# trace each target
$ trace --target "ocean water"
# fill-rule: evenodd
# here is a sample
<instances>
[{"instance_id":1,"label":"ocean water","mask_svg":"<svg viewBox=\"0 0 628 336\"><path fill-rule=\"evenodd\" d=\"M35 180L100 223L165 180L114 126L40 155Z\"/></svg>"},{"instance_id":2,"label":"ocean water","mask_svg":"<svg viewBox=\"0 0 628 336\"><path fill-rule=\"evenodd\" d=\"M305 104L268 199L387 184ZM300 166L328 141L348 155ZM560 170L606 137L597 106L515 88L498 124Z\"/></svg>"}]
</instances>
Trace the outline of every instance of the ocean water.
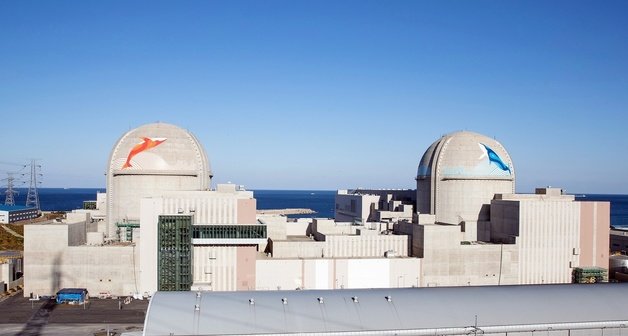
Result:
<instances>
[{"instance_id":1,"label":"ocean water","mask_svg":"<svg viewBox=\"0 0 628 336\"><path fill-rule=\"evenodd\" d=\"M576 200L589 201L609 201L611 204L611 213L610 218L611 226L622 228L628 228L628 195L608 194L586 194L584 195L576 195Z\"/></svg>"},{"instance_id":2,"label":"ocean water","mask_svg":"<svg viewBox=\"0 0 628 336\"><path fill-rule=\"evenodd\" d=\"M253 190L257 203L257 209L309 208L317 212L310 215L289 215L293 218L308 217L333 218L334 214L335 200L335 191L307 190ZM77 209L81 209L83 205L83 201L90 200L96 200L96 192L105 192L104 188L41 188L38 190L41 208L43 211L67 211ZM15 198L15 205L24 205L26 201L27 189L18 189L19 194ZM0 198L2 202L5 198Z\"/></svg>"},{"instance_id":3,"label":"ocean water","mask_svg":"<svg viewBox=\"0 0 628 336\"><path fill-rule=\"evenodd\" d=\"M302 217L312 217L333 218L335 203L335 191L325 190L253 190L258 209L308 208L317 212L311 215L294 215L288 216L293 218ZM97 192L104 192L105 188L39 188L40 207L45 211L65 211L82 208L83 200L95 200ZM577 200L606 201L611 202L611 226L622 227L628 228L628 195L604 194L587 194L575 196ZM15 198L16 204L21 205L25 204L27 189L18 189L19 193ZM2 197L5 190L0 190Z\"/></svg>"}]
</instances>

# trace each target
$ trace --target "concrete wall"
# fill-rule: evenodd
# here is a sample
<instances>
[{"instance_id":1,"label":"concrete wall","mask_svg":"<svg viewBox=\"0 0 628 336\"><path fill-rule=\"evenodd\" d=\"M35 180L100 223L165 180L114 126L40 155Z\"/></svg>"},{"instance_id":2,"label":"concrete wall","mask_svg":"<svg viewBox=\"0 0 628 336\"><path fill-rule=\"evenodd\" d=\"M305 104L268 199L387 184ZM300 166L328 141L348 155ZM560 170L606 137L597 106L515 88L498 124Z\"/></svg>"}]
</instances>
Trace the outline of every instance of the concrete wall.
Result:
<instances>
[{"instance_id":1,"label":"concrete wall","mask_svg":"<svg viewBox=\"0 0 628 336\"><path fill-rule=\"evenodd\" d=\"M301 219L297 219L297 221L293 221L287 222L286 229L286 234L289 236L308 236L312 234L312 224L313 220L308 218L303 218Z\"/></svg>"},{"instance_id":2,"label":"concrete wall","mask_svg":"<svg viewBox=\"0 0 628 336\"><path fill-rule=\"evenodd\" d=\"M321 258L325 257L325 250L326 242L322 241L312 241L308 239L306 240L286 240L282 241L276 240L272 240L271 249L273 259L274 258L282 258L286 259L293 258Z\"/></svg>"},{"instance_id":3,"label":"concrete wall","mask_svg":"<svg viewBox=\"0 0 628 336\"><path fill-rule=\"evenodd\" d=\"M28 242L29 247L24 250L24 295L29 297L30 293L41 295L51 295L60 289L70 287L87 288L89 292L95 295L100 292L108 292L114 295L128 295L138 292L139 269L137 268L138 262L138 253L134 246L67 246L60 248L46 248L48 238L29 234L25 231L25 246ZM33 245L38 246L37 242L41 242L39 249ZM57 227L57 231L65 231L61 228ZM40 225L32 225L36 227Z\"/></svg>"},{"instance_id":4,"label":"concrete wall","mask_svg":"<svg viewBox=\"0 0 628 336\"><path fill-rule=\"evenodd\" d=\"M256 290L292 290L303 287L303 260L299 259L292 259L288 260L282 259L260 259L256 261Z\"/></svg>"},{"instance_id":5,"label":"concrete wall","mask_svg":"<svg viewBox=\"0 0 628 336\"><path fill-rule=\"evenodd\" d=\"M42 224L34 224L24 225L24 293L27 297L31 293L42 295L50 295L62 288L69 287L77 287L86 288L93 294L105 291L115 295L127 295L138 292L139 268L139 251L133 246L85 246L85 223L80 222L69 224L49 222Z\"/></svg>"},{"instance_id":6,"label":"concrete wall","mask_svg":"<svg viewBox=\"0 0 628 336\"><path fill-rule=\"evenodd\" d=\"M365 223L368 221L392 220L402 218L412 218L413 206L416 201L416 195L414 190L357 189L352 191L344 190L338 190L335 202L335 219L340 222Z\"/></svg>"},{"instance_id":7,"label":"concrete wall","mask_svg":"<svg viewBox=\"0 0 628 336\"><path fill-rule=\"evenodd\" d=\"M490 203L496 193L505 193L513 191L513 182L508 180L443 180L437 182L437 194L435 206L436 221L440 223L455 224L459 224L464 221L484 221L489 220L489 213Z\"/></svg>"},{"instance_id":8,"label":"concrete wall","mask_svg":"<svg viewBox=\"0 0 628 336\"><path fill-rule=\"evenodd\" d=\"M579 266L596 266L608 269L609 261L609 249L610 223L610 202L578 202L580 205L580 242L579 255Z\"/></svg>"},{"instance_id":9,"label":"concrete wall","mask_svg":"<svg viewBox=\"0 0 628 336\"><path fill-rule=\"evenodd\" d=\"M362 223L374 220L374 210L378 209L380 196L378 195L371 195L355 194L349 193L345 190L339 190L336 196L335 205L335 220L343 222L352 222L356 221Z\"/></svg>"},{"instance_id":10,"label":"concrete wall","mask_svg":"<svg viewBox=\"0 0 628 336\"><path fill-rule=\"evenodd\" d=\"M8 283L14 280L13 273L14 275L14 266L12 263L6 262L4 263L0 263L0 281L3 281L4 283Z\"/></svg>"},{"instance_id":11,"label":"concrete wall","mask_svg":"<svg viewBox=\"0 0 628 336\"><path fill-rule=\"evenodd\" d=\"M237 224L256 224L256 201L253 197L249 199L237 199Z\"/></svg>"},{"instance_id":12,"label":"concrete wall","mask_svg":"<svg viewBox=\"0 0 628 336\"><path fill-rule=\"evenodd\" d=\"M335 235L325 235L325 245L324 256L327 258L344 258L379 257L383 257L385 252L392 251L398 256L407 256L408 246L408 237L400 235L363 235L357 236Z\"/></svg>"},{"instance_id":13,"label":"concrete wall","mask_svg":"<svg viewBox=\"0 0 628 336\"><path fill-rule=\"evenodd\" d=\"M254 212L255 201L253 198L253 193L249 191L236 191L232 192L220 191L189 191L187 192L164 192L160 194L156 194L149 198L158 199L162 202L160 214L193 214L195 223L200 224L256 224ZM241 204L244 208L240 209ZM239 218L240 214L244 217Z\"/></svg>"},{"instance_id":14,"label":"concrete wall","mask_svg":"<svg viewBox=\"0 0 628 336\"><path fill-rule=\"evenodd\" d=\"M193 289L221 291L250 290L255 289L256 263L256 259L257 251L255 246L193 246Z\"/></svg>"},{"instance_id":15,"label":"concrete wall","mask_svg":"<svg viewBox=\"0 0 628 336\"><path fill-rule=\"evenodd\" d=\"M339 222L329 219L322 219L314 218L311 226L312 232L316 240L325 240L324 235L355 235L358 228L364 228L364 226L354 225L350 222Z\"/></svg>"},{"instance_id":16,"label":"concrete wall","mask_svg":"<svg viewBox=\"0 0 628 336\"><path fill-rule=\"evenodd\" d=\"M258 221L263 224L267 226L267 237L276 240L285 240L287 237L287 217L283 216L275 215L258 215L257 218Z\"/></svg>"},{"instance_id":17,"label":"concrete wall","mask_svg":"<svg viewBox=\"0 0 628 336\"><path fill-rule=\"evenodd\" d=\"M470 245L462 244L462 234L458 225L431 225L416 225L417 249L422 258L421 271L421 286L450 286L483 285L516 284L518 279L518 248L514 245L490 244L474 243Z\"/></svg>"},{"instance_id":18,"label":"concrete wall","mask_svg":"<svg viewBox=\"0 0 628 336\"><path fill-rule=\"evenodd\" d=\"M158 262L157 249L158 229L157 231L158 216L163 213L163 200L159 198L145 198L141 200L140 238L137 243L140 248L140 293L146 292L151 293L157 291L158 285Z\"/></svg>"},{"instance_id":19,"label":"concrete wall","mask_svg":"<svg viewBox=\"0 0 628 336\"><path fill-rule=\"evenodd\" d=\"M326 289L359 288L408 287L416 286L417 282L420 282L420 276L421 260L416 258L369 258L353 259L342 258L338 259L292 259L288 260L262 259L257 261L257 272L256 276L257 290L273 290L280 289L287 290L299 288L304 289Z\"/></svg>"},{"instance_id":20,"label":"concrete wall","mask_svg":"<svg viewBox=\"0 0 628 336\"><path fill-rule=\"evenodd\" d=\"M516 195L503 195L502 200L494 200L491 205L492 238L505 241L507 237L515 238L519 251L519 284L566 283L571 282L572 267L579 266L579 258L576 253L581 250L580 243L580 204L567 197L520 197Z\"/></svg>"}]
</instances>

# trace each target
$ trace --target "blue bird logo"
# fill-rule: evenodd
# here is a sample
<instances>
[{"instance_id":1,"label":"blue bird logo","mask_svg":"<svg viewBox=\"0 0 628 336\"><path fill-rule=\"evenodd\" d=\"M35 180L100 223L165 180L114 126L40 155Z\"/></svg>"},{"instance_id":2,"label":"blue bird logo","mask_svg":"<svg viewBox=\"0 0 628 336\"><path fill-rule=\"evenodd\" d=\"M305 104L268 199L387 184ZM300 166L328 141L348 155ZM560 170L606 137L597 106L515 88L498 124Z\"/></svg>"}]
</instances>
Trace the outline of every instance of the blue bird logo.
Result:
<instances>
[{"instance_id":1,"label":"blue bird logo","mask_svg":"<svg viewBox=\"0 0 628 336\"><path fill-rule=\"evenodd\" d=\"M491 149L491 148L484 144L480 143L479 146L483 153L480 159L485 158L483 157L488 157L489 161L489 165L491 162L493 163L499 168L504 171L511 173L510 167L504 163L497 153Z\"/></svg>"}]
</instances>

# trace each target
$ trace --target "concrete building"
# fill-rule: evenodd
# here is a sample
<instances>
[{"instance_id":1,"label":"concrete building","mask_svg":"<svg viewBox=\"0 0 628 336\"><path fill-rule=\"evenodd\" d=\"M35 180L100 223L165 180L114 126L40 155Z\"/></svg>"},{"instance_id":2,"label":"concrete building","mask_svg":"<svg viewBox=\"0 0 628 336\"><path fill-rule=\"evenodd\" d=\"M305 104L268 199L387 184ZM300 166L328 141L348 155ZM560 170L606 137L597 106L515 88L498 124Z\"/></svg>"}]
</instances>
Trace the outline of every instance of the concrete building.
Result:
<instances>
[{"instance_id":1,"label":"concrete building","mask_svg":"<svg viewBox=\"0 0 628 336\"><path fill-rule=\"evenodd\" d=\"M338 190L335 199L335 220L341 222L352 222L358 224L369 222L395 222L406 219L411 220L414 212L414 206L416 202L415 194L415 190L358 189L354 190Z\"/></svg>"},{"instance_id":2,"label":"concrete building","mask_svg":"<svg viewBox=\"0 0 628 336\"><path fill-rule=\"evenodd\" d=\"M39 214L39 209L32 207L19 206L11 205L0 205L0 224L8 224L13 223L19 221L27 220L36 218Z\"/></svg>"},{"instance_id":3,"label":"concrete building","mask_svg":"<svg viewBox=\"0 0 628 336\"><path fill-rule=\"evenodd\" d=\"M539 188L533 195L498 194L491 203L490 237L485 237L486 241L514 245L518 248L519 262L518 283L523 284L548 283L570 283L572 276L571 272L574 267L588 267L595 266L608 269L609 255L610 204L606 202L577 202L573 195L562 195L562 190L555 188Z\"/></svg>"},{"instance_id":4,"label":"concrete building","mask_svg":"<svg viewBox=\"0 0 628 336\"><path fill-rule=\"evenodd\" d=\"M394 232L411 236L410 254L422 259L421 286L434 286L564 283L570 283L572 268L582 266L595 266L608 268L608 234L610 211L609 202L576 202L573 196L564 196L559 188L539 188L534 195L514 194L515 170L509 154L498 141L479 134L470 132L456 132L440 138L426 150L419 164L417 179L417 214L412 222L398 222Z\"/></svg>"},{"instance_id":5,"label":"concrete building","mask_svg":"<svg viewBox=\"0 0 628 336\"><path fill-rule=\"evenodd\" d=\"M194 135L187 131L176 126L163 123L155 123L142 126L132 130L123 135L114 146L111 152L107 172L107 229L105 233L108 238L114 238L118 227L124 227L128 224L136 224L140 218L140 200L144 197L151 197L167 191L181 190L190 191L208 190L212 175L207 156L202 146Z\"/></svg>"},{"instance_id":6,"label":"concrete building","mask_svg":"<svg viewBox=\"0 0 628 336\"><path fill-rule=\"evenodd\" d=\"M107 192L98 194L88 207L69 214L65 220L31 224L25 226L24 279L25 295L49 295L64 287L87 288L91 294L134 295L151 295L157 291L211 290L215 291L415 287L558 283L570 282L573 267L596 266L608 268L609 205L605 202L578 202L556 189L544 188L531 195L514 194L514 165L504 147L494 139L470 132L457 132L443 137L428 148L420 162L416 180L418 190L381 190L365 189L338 192L336 196L336 219L289 220L279 215L257 214L254 193L232 184L210 186L212 176L207 157L201 145L192 134L176 126L158 123L142 126L127 133L113 146L107 172Z\"/></svg>"},{"instance_id":7,"label":"concrete building","mask_svg":"<svg viewBox=\"0 0 628 336\"><path fill-rule=\"evenodd\" d=\"M353 226L349 223L337 223L328 219L288 222L284 216L256 215L256 203L253 193L231 184L210 188L211 174L207 157L201 145L192 134L175 126L159 123L142 126L126 133L113 147L107 169L107 193L97 193L96 201L88 202L85 208L69 213L66 219L27 225L25 229L25 295L49 295L64 287L85 288L95 295L150 295L159 290L226 290L318 288L338 288L416 285L419 270L417 258L407 258L407 237L385 234L386 226ZM384 196L383 208L397 210L402 207L398 199ZM403 213L408 216L409 205Z\"/></svg>"},{"instance_id":8,"label":"concrete building","mask_svg":"<svg viewBox=\"0 0 628 336\"><path fill-rule=\"evenodd\" d=\"M616 252L624 254L627 254L628 250L628 229L622 228L614 228L610 230L610 248L611 252Z\"/></svg>"},{"instance_id":9,"label":"concrete building","mask_svg":"<svg viewBox=\"0 0 628 336\"><path fill-rule=\"evenodd\" d=\"M464 231L469 233L467 238L472 241L473 231L478 221L489 221L489 205L495 194L508 193L515 193L515 168L509 154L499 142L483 135L471 132L463 131L449 134L442 137L431 145L425 152L420 161L416 178L417 184L417 211L422 214L431 214L436 216L435 223L463 225Z\"/></svg>"},{"instance_id":10,"label":"concrete building","mask_svg":"<svg viewBox=\"0 0 628 336\"><path fill-rule=\"evenodd\" d=\"M21 286L23 285L23 272L22 268L23 262L23 253L20 251L0 251L0 295L7 291L17 290Z\"/></svg>"},{"instance_id":11,"label":"concrete building","mask_svg":"<svg viewBox=\"0 0 628 336\"><path fill-rule=\"evenodd\" d=\"M255 216L256 203L252 192L237 189L235 185L218 185L215 191L180 191L164 193L159 196L143 198L141 202L140 233L141 291L150 293L160 290L169 290L173 286L179 290L199 289L208 290L224 290L253 289L255 281L255 261L260 245L267 243L266 227L257 223ZM171 258L173 250L178 253L179 258ZM172 227L173 221L178 226ZM183 235L188 236L183 241Z\"/></svg>"}]
</instances>

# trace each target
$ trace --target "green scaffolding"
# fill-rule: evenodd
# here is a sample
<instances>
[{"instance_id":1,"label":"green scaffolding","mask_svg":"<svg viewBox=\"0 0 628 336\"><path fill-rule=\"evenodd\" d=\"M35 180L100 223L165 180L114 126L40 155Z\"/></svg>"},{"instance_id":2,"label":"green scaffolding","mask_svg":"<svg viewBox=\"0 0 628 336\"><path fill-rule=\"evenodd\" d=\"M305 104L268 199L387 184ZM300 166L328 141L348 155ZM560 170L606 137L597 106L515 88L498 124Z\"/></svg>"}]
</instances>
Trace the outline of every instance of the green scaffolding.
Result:
<instances>
[{"instance_id":1,"label":"green scaffolding","mask_svg":"<svg viewBox=\"0 0 628 336\"><path fill-rule=\"evenodd\" d=\"M265 225L194 225L192 228L193 232L192 237L196 239L267 239L267 229Z\"/></svg>"},{"instance_id":2,"label":"green scaffolding","mask_svg":"<svg viewBox=\"0 0 628 336\"><path fill-rule=\"evenodd\" d=\"M191 238L192 216L186 215L160 215L158 223L158 290L163 291L189 291L192 284L191 260L192 254Z\"/></svg>"}]
</instances>

